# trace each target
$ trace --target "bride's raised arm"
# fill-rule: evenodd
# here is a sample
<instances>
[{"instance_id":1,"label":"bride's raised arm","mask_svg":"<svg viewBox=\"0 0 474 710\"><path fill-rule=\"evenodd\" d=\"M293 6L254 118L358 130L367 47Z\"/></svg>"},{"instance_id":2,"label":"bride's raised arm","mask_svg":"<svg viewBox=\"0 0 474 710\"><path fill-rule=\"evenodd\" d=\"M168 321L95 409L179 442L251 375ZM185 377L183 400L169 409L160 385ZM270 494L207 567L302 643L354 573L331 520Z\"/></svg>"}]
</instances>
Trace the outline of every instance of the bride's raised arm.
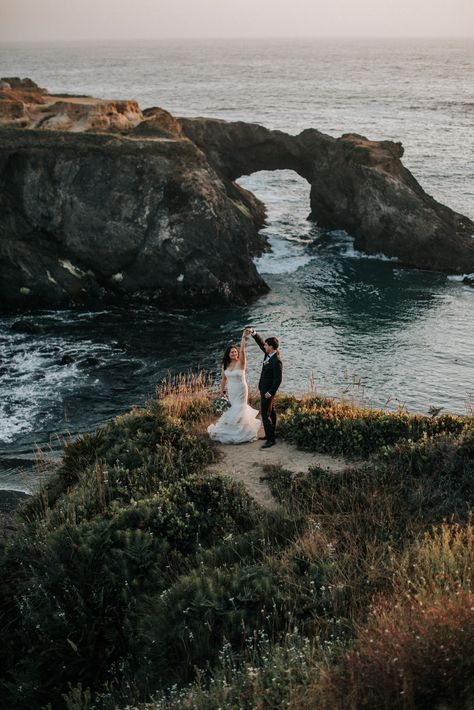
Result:
<instances>
[{"instance_id":1,"label":"bride's raised arm","mask_svg":"<svg viewBox=\"0 0 474 710\"><path fill-rule=\"evenodd\" d=\"M246 337L245 330L242 335L241 341L240 352L240 368L241 370L245 370L246 366Z\"/></svg>"}]
</instances>

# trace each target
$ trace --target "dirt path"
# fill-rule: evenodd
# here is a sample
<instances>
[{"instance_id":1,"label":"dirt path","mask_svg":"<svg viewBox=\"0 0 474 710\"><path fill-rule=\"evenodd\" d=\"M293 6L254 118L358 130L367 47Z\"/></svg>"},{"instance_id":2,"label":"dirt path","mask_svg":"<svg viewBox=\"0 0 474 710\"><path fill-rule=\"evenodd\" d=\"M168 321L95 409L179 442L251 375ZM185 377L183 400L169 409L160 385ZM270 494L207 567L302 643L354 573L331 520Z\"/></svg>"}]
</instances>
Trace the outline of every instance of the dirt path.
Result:
<instances>
[{"instance_id":1,"label":"dirt path","mask_svg":"<svg viewBox=\"0 0 474 710\"><path fill-rule=\"evenodd\" d=\"M350 463L344 459L322 454L300 451L294 446L283 441L279 440L275 446L266 450L260 450L264 442L260 441L237 445L216 445L222 454L222 460L208 468L210 472L228 475L243 483L249 494L262 506L271 509L276 507L276 503L271 493L267 482L260 480L265 475L262 467L268 464L279 465L294 473L305 472L310 466L315 465L337 472L342 470Z\"/></svg>"}]
</instances>

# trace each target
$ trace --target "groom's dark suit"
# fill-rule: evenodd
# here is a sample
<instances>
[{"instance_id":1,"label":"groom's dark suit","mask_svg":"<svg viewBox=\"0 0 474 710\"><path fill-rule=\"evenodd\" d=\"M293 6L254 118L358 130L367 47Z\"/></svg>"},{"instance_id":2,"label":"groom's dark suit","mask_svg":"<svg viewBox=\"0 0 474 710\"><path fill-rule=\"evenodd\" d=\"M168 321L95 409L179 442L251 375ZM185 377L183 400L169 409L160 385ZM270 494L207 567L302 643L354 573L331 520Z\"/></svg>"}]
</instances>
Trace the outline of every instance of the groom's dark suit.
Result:
<instances>
[{"instance_id":1,"label":"groom's dark suit","mask_svg":"<svg viewBox=\"0 0 474 710\"><path fill-rule=\"evenodd\" d=\"M266 438L268 442L275 442L276 413L274 405L274 401L276 393L282 381L282 371L283 365L278 350L270 356L265 355L258 387L261 395L261 414ZM252 337L264 353L264 342L260 335L255 332ZM272 396L268 398L265 396L266 392Z\"/></svg>"}]
</instances>

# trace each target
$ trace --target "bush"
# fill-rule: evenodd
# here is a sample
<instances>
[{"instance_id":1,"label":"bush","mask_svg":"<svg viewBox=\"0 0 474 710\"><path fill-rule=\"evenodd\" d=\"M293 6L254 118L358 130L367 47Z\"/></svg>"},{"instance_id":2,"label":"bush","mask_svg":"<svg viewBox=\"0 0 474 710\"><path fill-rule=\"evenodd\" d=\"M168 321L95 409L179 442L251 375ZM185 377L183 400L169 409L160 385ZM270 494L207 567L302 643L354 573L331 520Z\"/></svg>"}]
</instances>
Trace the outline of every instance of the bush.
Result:
<instances>
[{"instance_id":1,"label":"bush","mask_svg":"<svg viewBox=\"0 0 474 710\"><path fill-rule=\"evenodd\" d=\"M200 567L183 576L162 594L149 601L143 611L142 635L149 640L140 666L149 683L154 679L157 687L165 683L177 683L181 685L193 679L197 668L208 670L218 661L220 647L225 643L242 659L246 638L262 633L275 641L295 627L303 627L319 616L332 616L324 590L327 574L328 560L313 561L302 574L297 564L271 558L258 564L227 567Z\"/></svg>"},{"instance_id":2,"label":"bush","mask_svg":"<svg viewBox=\"0 0 474 710\"><path fill-rule=\"evenodd\" d=\"M64 524L53 530L39 526L36 535L20 537L8 548L3 567L4 573L0 587L1 625L8 625L9 631L0 654L0 661L22 682L9 687L9 707L37 707L38 698L47 699L56 698L67 689L67 683L96 688L134 664L130 657L131 647L140 646L136 606L144 597L165 589L177 579L198 552L227 535L239 534L255 526L254 506L238 484L218 477L203 479L195 477L162 485L159 495L122 510L118 509L110 520L99 517L77 524ZM28 653L24 651L28 638Z\"/></svg>"},{"instance_id":3,"label":"bush","mask_svg":"<svg viewBox=\"0 0 474 710\"><path fill-rule=\"evenodd\" d=\"M444 704L454 708L466 708L474 695L474 594L464 593L456 597L442 596L428 606L414 600L409 602L402 600L398 605L388 601L375 607L366 627L360 630L354 651L347 656L343 670L331 677L323 707L407 709L440 707Z\"/></svg>"},{"instance_id":4,"label":"bush","mask_svg":"<svg viewBox=\"0 0 474 710\"><path fill-rule=\"evenodd\" d=\"M200 380L181 381L179 401L165 400L137 410L68 445L62 463L44 491L24 508L25 524L1 551L0 616L3 642L0 651L2 705L15 710L94 708L105 710L149 701L151 692L163 693L150 708L399 707L435 707L438 702L455 702L443 679L448 679L463 704L468 703L471 685L460 676L472 672L471 659L461 660L456 644L463 643L471 656L473 536L469 515L474 501L473 419L416 417L349 408L321 398L299 401L292 397L279 397L283 425L304 444L350 453L378 449L370 461L337 474L315 467L300 476L274 468L269 474L270 484L282 507L270 513L257 508L236 482L203 472L215 453L208 440L197 435L196 421L202 426L210 401Z\"/></svg>"},{"instance_id":5,"label":"bush","mask_svg":"<svg viewBox=\"0 0 474 710\"><path fill-rule=\"evenodd\" d=\"M130 413L117 418L92 435L84 435L66 446L63 460L57 471L49 480L41 495L33 497L20 511L24 521L31 522L48 518L52 508L58 507L57 515L53 516L52 525L67 520L76 522L94 515L103 514L114 500L124 503L148 496L157 491L162 481L173 480L201 472L208 463L215 461L215 451L209 441L193 433L179 420L171 418L159 404L152 403L142 410L134 410Z\"/></svg>"},{"instance_id":6,"label":"bush","mask_svg":"<svg viewBox=\"0 0 474 710\"><path fill-rule=\"evenodd\" d=\"M389 592L393 584L393 556L398 554L421 534L448 518L466 521L474 504L474 472L472 459L466 455L462 437L438 437L434 439L424 439L417 444L401 443L389 450L369 464L354 468L349 468L338 474L316 467L310 469L307 474L293 476L284 471L269 473L269 481L273 494L297 516L316 523L328 541L334 545L335 561L331 582L333 586L343 588L337 599L337 611L348 623L364 614L371 599L378 592Z\"/></svg>"},{"instance_id":7,"label":"bush","mask_svg":"<svg viewBox=\"0 0 474 710\"><path fill-rule=\"evenodd\" d=\"M224 708L231 710L262 708L272 709L289 707L294 694L305 689L314 673L313 669L318 660L318 655L310 641L298 632L287 633L279 644L273 644L264 632L257 631L245 640L243 654L236 654L227 642L219 652L219 664L215 673L208 679L202 673L196 684L190 688L179 689L175 688L153 700L149 705L149 710L161 710L181 708L181 710L217 710Z\"/></svg>"},{"instance_id":8,"label":"bush","mask_svg":"<svg viewBox=\"0 0 474 710\"><path fill-rule=\"evenodd\" d=\"M417 441L425 435L432 436L441 433L459 434L467 424L467 418L445 415L437 418L410 414L404 411L388 412L381 410L360 408L319 398L295 402L289 402L287 408L280 408L279 432L282 436L302 449L352 457L365 457L384 446L392 445L401 440Z\"/></svg>"},{"instance_id":9,"label":"bush","mask_svg":"<svg viewBox=\"0 0 474 710\"><path fill-rule=\"evenodd\" d=\"M426 535L407 552L396 566L394 594L392 598L374 603L367 623L358 628L355 649L348 653L340 670L329 675L326 691L327 707L356 708L430 708L442 705L459 708L470 707L474 697L474 579L472 574L474 567L474 530L469 522L466 526L443 526Z\"/></svg>"}]
</instances>

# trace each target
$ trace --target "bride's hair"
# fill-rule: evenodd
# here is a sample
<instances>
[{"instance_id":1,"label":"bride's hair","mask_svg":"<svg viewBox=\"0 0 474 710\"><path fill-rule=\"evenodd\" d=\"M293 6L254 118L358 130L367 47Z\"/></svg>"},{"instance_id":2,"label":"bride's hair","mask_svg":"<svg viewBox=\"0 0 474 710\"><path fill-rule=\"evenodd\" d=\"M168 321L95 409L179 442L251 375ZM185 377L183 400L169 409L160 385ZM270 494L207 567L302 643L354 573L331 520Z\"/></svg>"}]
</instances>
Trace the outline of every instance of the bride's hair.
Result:
<instances>
[{"instance_id":1,"label":"bride's hair","mask_svg":"<svg viewBox=\"0 0 474 710\"><path fill-rule=\"evenodd\" d=\"M234 344L230 344L232 345L229 345L224 354L223 359L223 369L225 370L230 362L231 361L230 356L230 351L234 348L240 353L238 346Z\"/></svg>"}]
</instances>

